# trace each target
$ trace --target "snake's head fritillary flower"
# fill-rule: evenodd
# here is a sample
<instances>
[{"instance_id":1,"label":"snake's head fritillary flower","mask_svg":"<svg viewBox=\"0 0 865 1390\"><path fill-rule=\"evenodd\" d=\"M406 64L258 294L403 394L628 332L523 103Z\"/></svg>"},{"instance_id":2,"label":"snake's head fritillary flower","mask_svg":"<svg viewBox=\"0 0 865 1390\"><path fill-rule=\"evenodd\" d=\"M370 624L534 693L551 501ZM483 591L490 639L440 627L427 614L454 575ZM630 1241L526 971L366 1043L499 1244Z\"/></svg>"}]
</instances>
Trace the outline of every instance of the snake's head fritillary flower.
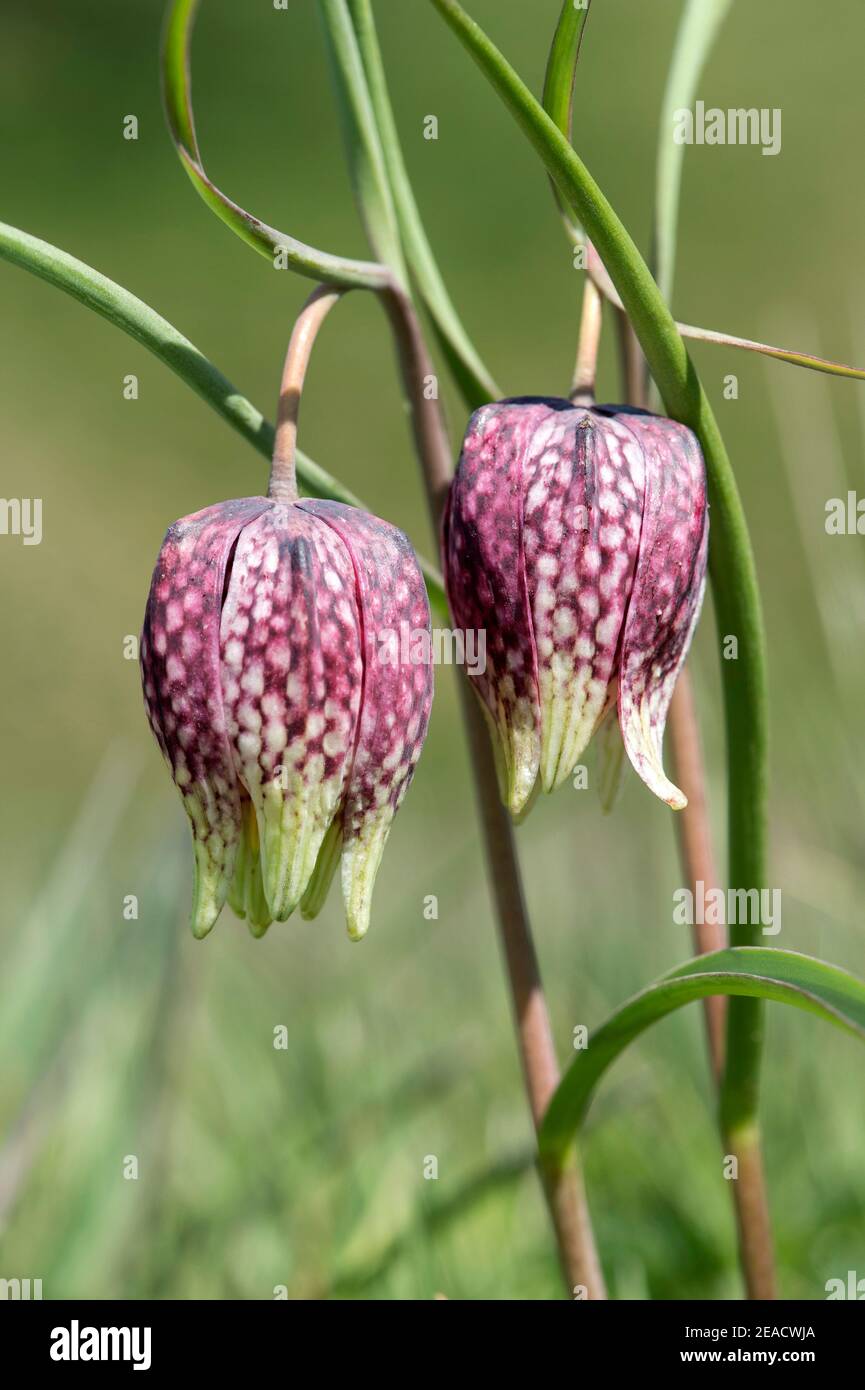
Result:
<instances>
[{"instance_id":1,"label":"snake's head fritillary flower","mask_svg":"<svg viewBox=\"0 0 865 1390\"><path fill-rule=\"evenodd\" d=\"M327 501L281 502L252 497L218 504L176 522L166 535L153 575L139 650L146 711L191 821L196 859L191 927L197 937L209 932L227 898L256 935L296 910L313 917L322 905L339 859L349 934L357 940L367 932L374 881L392 821L410 782L427 730L432 698L431 642L417 645L413 661L382 660L386 634L406 625L429 634L430 615L424 583L409 541L394 527L355 508Z\"/></svg>"},{"instance_id":2,"label":"snake's head fritillary flower","mask_svg":"<svg viewBox=\"0 0 865 1390\"><path fill-rule=\"evenodd\" d=\"M618 405L586 408L553 398L520 398L482 407L470 419L442 528L444 568L451 607L457 626L486 631L487 666L473 681L493 735L504 801L516 817L526 810L538 786L550 792L570 777L592 735L616 704L621 735L631 764L652 792L677 810L687 801L662 770L662 739L673 688L696 626L705 585L708 526L705 467L696 436L680 423Z\"/></svg>"}]
</instances>

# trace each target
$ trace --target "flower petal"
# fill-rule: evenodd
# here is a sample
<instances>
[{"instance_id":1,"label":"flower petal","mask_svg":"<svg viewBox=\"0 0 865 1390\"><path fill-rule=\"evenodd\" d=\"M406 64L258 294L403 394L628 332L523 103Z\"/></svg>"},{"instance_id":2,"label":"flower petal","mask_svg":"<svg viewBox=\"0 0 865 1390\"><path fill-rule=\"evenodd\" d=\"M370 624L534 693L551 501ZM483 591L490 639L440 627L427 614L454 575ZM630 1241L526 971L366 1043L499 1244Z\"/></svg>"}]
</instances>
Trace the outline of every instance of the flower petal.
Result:
<instances>
[{"instance_id":1,"label":"flower petal","mask_svg":"<svg viewBox=\"0 0 865 1390\"><path fill-rule=\"evenodd\" d=\"M532 611L541 711L542 746L540 770L544 790L551 791L568 779L601 720L608 698L638 553L644 486L643 456L632 435L606 411L574 408L568 402L550 400L550 413L532 437L526 467L523 537L526 579Z\"/></svg>"},{"instance_id":2,"label":"flower petal","mask_svg":"<svg viewBox=\"0 0 865 1390\"><path fill-rule=\"evenodd\" d=\"M486 634L486 670L469 678L491 719L499 741L503 799L515 816L527 806L538 775L541 745L541 719L536 656L522 545L526 455L536 430L550 412L548 402L515 400L482 407L470 418L452 488L443 533L443 562L451 610L458 628Z\"/></svg>"},{"instance_id":3,"label":"flower petal","mask_svg":"<svg viewBox=\"0 0 865 1390\"><path fill-rule=\"evenodd\" d=\"M227 739L219 670L219 631L221 603L231 549L244 527L269 505L262 497L220 503L175 522L166 535L154 570L140 644L140 658L145 704L151 726L168 763L192 825L195 857L195 880L191 918L194 935L203 937L212 927L228 895L240 830L240 796Z\"/></svg>"},{"instance_id":4,"label":"flower petal","mask_svg":"<svg viewBox=\"0 0 865 1390\"><path fill-rule=\"evenodd\" d=\"M361 643L353 567L348 552L334 532L295 505L274 504L243 532L238 545L221 623L222 681L228 731L237 773L255 808L260 839L265 896L274 920L285 920L299 903L310 881L325 834L340 806L355 741L362 676Z\"/></svg>"},{"instance_id":5,"label":"flower petal","mask_svg":"<svg viewBox=\"0 0 865 1390\"><path fill-rule=\"evenodd\" d=\"M350 937L360 939L368 929L374 882L393 818L409 785L426 736L433 695L430 613L426 591L413 549L404 534L387 523L360 510L333 502L304 500L299 507L330 525L350 552L355 572L364 646L363 694L354 755L346 789L343 817L342 882Z\"/></svg>"},{"instance_id":6,"label":"flower petal","mask_svg":"<svg viewBox=\"0 0 865 1390\"><path fill-rule=\"evenodd\" d=\"M238 848L233 879L228 898L231 908L239 918L246 920L252 935L257 938L262 937L273 921L264 893L258 828L255 810L248 796L243 794L241 798L242 832Z\"/></svg>"},{"instance_id":7,"label":"flower petal","mask_svg":"<svg viewBox=\"0 0 865 1390\"><path fill-rule=\"evenodd\" d=\"M626 751L634 768L650 790L676 810L684 808L688 799L665 776L662 764L662 743L667 713L678 673L685 659L699 615L705 587L708 529L705 466L696 437L683 425L658 417L638 414L621 417L639 440L646 455L646 494L638 563L626 620L620 662L619 719Z\"/></svg>"}]
</instances>

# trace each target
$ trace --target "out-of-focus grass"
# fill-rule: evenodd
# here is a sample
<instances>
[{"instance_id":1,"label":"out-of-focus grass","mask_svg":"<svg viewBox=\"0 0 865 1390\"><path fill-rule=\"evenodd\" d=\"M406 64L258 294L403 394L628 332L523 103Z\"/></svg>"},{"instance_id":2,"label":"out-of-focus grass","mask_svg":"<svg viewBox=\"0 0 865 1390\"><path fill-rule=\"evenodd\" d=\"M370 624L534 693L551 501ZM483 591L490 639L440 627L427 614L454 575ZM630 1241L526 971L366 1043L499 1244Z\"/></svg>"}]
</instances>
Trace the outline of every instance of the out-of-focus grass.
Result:
<instances>
[{"instance_id":1,"label":"out-of-focus grass","mask_svg":"<svg viewBox=\"0 0 865 1390\"><path fill-rule=\"evenodd\" d=\"M204 944L186 935L190 872L185 819L144 723L135 663L123 659L123 637L136 632L160 535L176 515L262 486L261 462L141 350L45 286L3 266L3 495L43 497L45 538L38 548L0 537L2 729L0 1011L0 1277L42 1277L46 1296L268 1298L283 1284L292 1298L548 1298L560 1285L537 1183L450 673L441 673L431 736L384 861L369 938L349 944L335 896L318 923L277 926L258 944L227 913ZM698 347L746 497L766 604L772 671L774 884L783 890L782 945L821 955L863 974L863 538L825 536L824 500L863 483L862 388ZM100 266L165 312L265 408L273 396L290 319L306 287L278 280L206 213L178 168L159 113L155 59L161 4L128 4L122 27L107 0L4 10L0 65L6 216ZM848 306L865 303L858 253L865 203L859 164L861 10L852 0L836 0L830 27L802 0L735 6L702 85L706 103L783 107L784 146L777 160L748 149L688 150L676 309L684 318L862 361ZM391 62L395 101L421 203L464 318L508 390L562 390L570 368L579 291L541 170L428 8L380 3L385 56L397 60L417 28L424 64ZM618 1297L738 1296L730 1206L716 1137L699 1012L695 1007L652 1030L612 1072L595 1107L585 1145L590 1197L612 1290ZM691 949L671 913L679 875L669 815L631 778L612 818L600 817L592 792L565 790L539 804L518 837L562 1057L577 1023L590 1023ZM195 77L202 145L219 182L263 216L318 242L360 253L312 6L285 13L207 0L196 39ZM825 1280L862 1266L865 1237L865 1057L853 1041L809 1018L771 1009L764 1092L767 1155L784 1295L822 1298ZM317 349L301 423L304 445L429 550L428 534L380 310L352 295ZM645 236L657 107L677 6L596 5L581 64L576 138L631 227ZM538 86L558 3L525 9L478 0L471 7ZM724 816L715 634L707 611L694 657L720 851ZM605 342L602 385L615 397L614 352ZM120 139L125 113L140 115L139 142ZM439 142L422 141L423 115L439 114ZM122 400L125 373L139 374L139 400ZM739 399L722 399L723 376L738 373ZM426 894L438 895L438 921L424 919ZM138 920L122 916L127 894L139 896ZM139 1158L138 1180L123 1178L126 1156Z\"/></svg>"}]
</instances>

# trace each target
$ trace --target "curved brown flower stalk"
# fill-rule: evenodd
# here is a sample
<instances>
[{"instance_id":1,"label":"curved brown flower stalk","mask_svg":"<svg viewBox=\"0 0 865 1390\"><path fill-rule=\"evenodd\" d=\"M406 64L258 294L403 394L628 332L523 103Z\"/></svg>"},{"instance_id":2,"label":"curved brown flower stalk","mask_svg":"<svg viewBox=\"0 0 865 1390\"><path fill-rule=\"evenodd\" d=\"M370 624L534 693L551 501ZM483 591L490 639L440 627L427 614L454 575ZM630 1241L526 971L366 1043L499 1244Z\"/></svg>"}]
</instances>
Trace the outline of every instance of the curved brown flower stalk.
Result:
<instances>
[{"instance_id":1,"label":"curved brown flower stalk","mask_svg":"<svg viewBox=\"0 0 865 1390\"><path fill-rule=\"evenodd\" d=\"M342 296L343 290L327 285L318 285L308 297L295 323L287 350L280 387L278 410L268 494L274 500L291 503L298 499L295 461L298 422L301 394L313 346L320 328L330 311Z\"/></svg>"},{"instance_id":2,"label":"curved brown flower stalk","mask_svg":"<svg viewBox=\"0 0 865 1390\"><path fill-rule=\"evenodd\" d=\"M569 399L576 405L592 406L595 402L596 388L597 360L602 327L603 299L598 287L590 277L586 276L584 281L580 328L577 354Z\"/></svg>"}]
</instances>

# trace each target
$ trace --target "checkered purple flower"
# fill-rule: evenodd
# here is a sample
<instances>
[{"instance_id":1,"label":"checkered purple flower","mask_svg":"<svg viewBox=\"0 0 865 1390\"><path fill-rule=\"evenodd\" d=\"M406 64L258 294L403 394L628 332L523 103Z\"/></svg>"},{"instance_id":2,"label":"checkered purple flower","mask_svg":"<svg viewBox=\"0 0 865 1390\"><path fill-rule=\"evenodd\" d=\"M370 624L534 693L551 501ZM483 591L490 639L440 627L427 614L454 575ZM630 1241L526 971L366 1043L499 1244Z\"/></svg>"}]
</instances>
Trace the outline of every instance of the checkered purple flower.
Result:
<instances>
[{"instance_id":1,"label":"checkered purple flower","mask_svg":"<svg viewBox=\"0 0 865 1390\"><path fill-rule=\"evenodd\" d=\"M705 585L708 521L704 462L694 433L676 422L622 406L579 407L555 398L520 398L482 407L470 420L448 502L443 529L443 557L449 600L457 626L486 631L487 667L472 680L492 732L504 801L516 817L525 811L539 786L550 792L570 777L595 730L617 710L623 744L633 767L652 792L678 810L687 799L663 774L662 741L670 699L698 618Z\"/></svg>"},{"instance_id":2,"label":"checkered purple flower","mask_svg":"<svg viewBox=\"0 0 865 1390\"><path fill-rule=\"evenodd\" d=\"M357 940L367 932L374 881L394 815L409 785L425 738L432 700L432 668L428 662L383 662L381 635L404 624L429 632L430 618L426 592L414 553L401 531L357 509L327 501L280 502L251 498L220 503L180 520L169 529L155 567L141 638L142 679L148 718L181 794L192 828L195 856L192 926L195 936L207 935L227 899L256 935L299 908L305 917L319 912L341 855L343 889L349 934Z\"/></svg>"}]
</instances>

